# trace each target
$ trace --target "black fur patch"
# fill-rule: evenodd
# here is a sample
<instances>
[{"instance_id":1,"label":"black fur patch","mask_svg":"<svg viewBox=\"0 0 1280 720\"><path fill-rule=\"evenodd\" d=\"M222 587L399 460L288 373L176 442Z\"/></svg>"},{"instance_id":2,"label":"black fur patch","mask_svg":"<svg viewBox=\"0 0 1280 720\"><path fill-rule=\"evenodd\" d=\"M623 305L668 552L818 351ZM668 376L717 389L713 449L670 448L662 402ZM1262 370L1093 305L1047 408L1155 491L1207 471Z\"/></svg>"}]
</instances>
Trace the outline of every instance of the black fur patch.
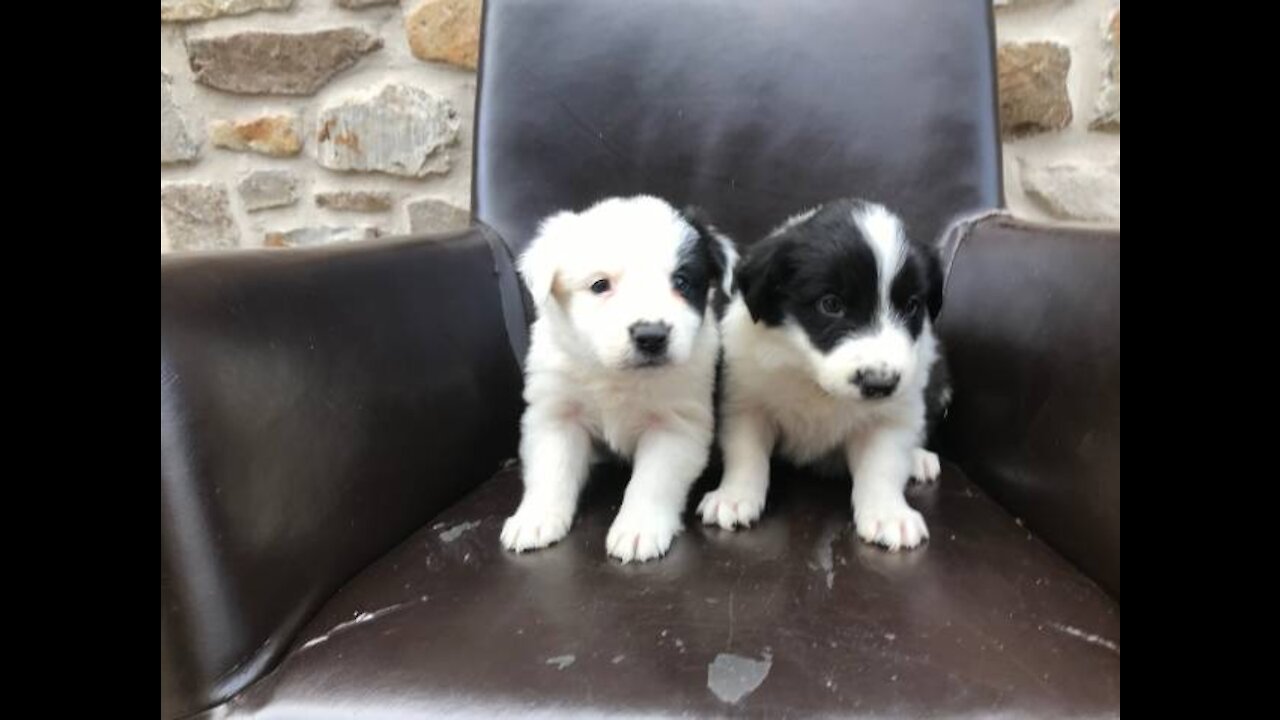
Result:
<instances>
[{"instance_id":1,"label":"black fur patch","mask_svg":"<svg viewBox=\"0 0 1280 720\"><path fill-rule=\"evenodd\" d=\"M924 391L926 408L926 447L932 447L932 442L938 427L948 414L953 394L949 367L940 342L937 347L937 357L931 369L929 381Z\"/></svg>"},{"instance_id":2,"label":"black fur patch","mask_svg":"<svg viewBox=\"0 0 1280 720\"><path fill-rule=\"evenodd\" d=\"M673 287L700 316L704 313L711 291L715 290L714 308L718 317L727 301L718 287L728 269L728 259L714 236L714 229L703 211L695 207L688 207L681 212L682 217L697 233L695 238L685 243L680 250L676 268L672 277Z\"/></svg>"}]
</instances>

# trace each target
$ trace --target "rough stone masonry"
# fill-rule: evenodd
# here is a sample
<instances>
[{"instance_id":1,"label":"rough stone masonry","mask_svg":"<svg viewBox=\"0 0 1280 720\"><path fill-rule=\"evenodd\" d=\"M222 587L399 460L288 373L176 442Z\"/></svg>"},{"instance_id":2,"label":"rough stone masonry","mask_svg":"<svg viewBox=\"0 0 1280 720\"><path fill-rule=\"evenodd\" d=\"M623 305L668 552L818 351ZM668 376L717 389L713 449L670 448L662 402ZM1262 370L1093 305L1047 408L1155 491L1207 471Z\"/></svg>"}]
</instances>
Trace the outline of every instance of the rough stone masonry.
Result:
<instances>
[{"instance_id":1,"label":"rough stone masonry","mask_svg":"<svg viewBox=\"0 0 1280 720\"><path fill-rule=\"evenodd\" d=\"M468 223L471 130L482 1L476 0L161 0L161 117L162 251L299 246L459 228ZM1048 221L1119 223L1120 39L1119 6L1117 0L993 0L997 20L999 101L1008 203L1015 214Z\"/></svg>"}]
</instances>

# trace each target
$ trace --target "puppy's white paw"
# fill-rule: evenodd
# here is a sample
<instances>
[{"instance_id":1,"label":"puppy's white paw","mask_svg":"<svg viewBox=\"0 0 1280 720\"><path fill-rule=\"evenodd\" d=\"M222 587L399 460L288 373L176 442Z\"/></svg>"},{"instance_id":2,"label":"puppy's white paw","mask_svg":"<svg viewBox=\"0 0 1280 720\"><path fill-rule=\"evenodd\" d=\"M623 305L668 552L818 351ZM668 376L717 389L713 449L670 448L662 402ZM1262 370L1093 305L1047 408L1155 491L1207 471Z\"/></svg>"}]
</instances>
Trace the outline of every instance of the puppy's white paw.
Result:
<instances>
[{"instance_id":1,"label":"puppy's white paw","mask_svg":"<svg viewBox=\"0 0 1280 720\"><path fill-rule=\"evenodd\" d=\"M624 508L616 518L607 534L606 541L608 555L627 563L633 561L641 562L661 557L668 551L675 537L680 532L681 527L678 516L663 513L629 512Z\"/></svg>"},{"instance_id":2,"label":"puppy's white paw","mask_svg":"<svg viewBox=\"0 0 1280 720\"><path fill-rule=\"evenodd\" d=\"M918 546L929 536L925 522L920 513L911 508L901 496L892 496L879 499L865 500L860 504L855 504L854 517L857 534L863 541L883 546L890 550L909 549Z\"/></svg>"},{"instance_id":3,"label":"puppy's white paw","mask_svg":"<svg viewBox=\"0 0 1280 720\"><path fill-rule=\"evenodd\" d=\"M934 453L923 448L916 448L913 452L913 469L911 475L911 479L924 483L929 483L934 481L939 477L941 469L939 457Z\"/></svg>"},{"instance_id":4,"label":"puppy's white paw","mask_svg":"<svg viewBox=\"0 0 1280 720\"><path fill-rule=\"evenodd\" d=\"M545 547L558 541L566 535L572 523L572 513L557 509L522 504L515 514L506 520L500 536L503 546L510 550L521 552Z\"/></svg>"},{"instance_id":5,"label":"puppy's white paw","mask_svg":"<svg viewBox=\"0 0 1280 720\"><path fill-rule=\"evenodd\" d=\"M718 525L722 528L731 530L737 527L748 527L760 518L765 502L765 496L755 491L722 487L707 493L700 502L696 511L701 517L704 524Z\"/></svg>"}]
</instances>

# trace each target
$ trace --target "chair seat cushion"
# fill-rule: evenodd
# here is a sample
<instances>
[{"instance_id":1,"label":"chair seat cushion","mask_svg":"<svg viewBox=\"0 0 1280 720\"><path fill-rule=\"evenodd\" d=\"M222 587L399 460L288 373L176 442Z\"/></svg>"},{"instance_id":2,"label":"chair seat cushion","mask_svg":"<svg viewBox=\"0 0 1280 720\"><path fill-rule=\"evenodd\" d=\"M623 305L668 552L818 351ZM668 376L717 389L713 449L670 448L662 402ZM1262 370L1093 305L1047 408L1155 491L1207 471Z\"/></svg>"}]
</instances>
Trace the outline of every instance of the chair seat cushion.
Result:
<instances>
[{"instance_id":1,"label":"chair seat cushion","mask_svg":"<svg viewBox=\"0 0 1280 720\"><path fill-rule=\"evenodd\" d=\"M732 533L693 522L662 561L625 566L605 558L604 537L625 486L625 469L599 468L587 489L569 537L549 549L518 555L501 549L498 531L521 497L519 467L505 469L344 587L313 620L276 670L221 709L225 714L275 718L487 716L513 714L553 717L616 715L756 716L1101 715L1119 715L1119 607L1111 598L985 496L956 467L946 464L938 484L912 487L908 496L930 524L931 540L919 550L892 553L861 543L852 532L848 485L777 467L765 517L754 529Z\"/></svg>"}]
</instances>

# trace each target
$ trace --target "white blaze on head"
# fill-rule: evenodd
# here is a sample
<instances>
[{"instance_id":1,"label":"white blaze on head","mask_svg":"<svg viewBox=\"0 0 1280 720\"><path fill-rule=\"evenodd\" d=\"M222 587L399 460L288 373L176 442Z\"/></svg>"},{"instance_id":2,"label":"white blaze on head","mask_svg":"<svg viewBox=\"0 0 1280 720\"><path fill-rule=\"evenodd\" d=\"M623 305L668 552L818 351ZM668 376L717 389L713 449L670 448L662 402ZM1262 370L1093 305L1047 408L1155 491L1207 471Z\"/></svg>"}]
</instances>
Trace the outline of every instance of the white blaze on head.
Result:
<instances>
[{"instance_id":1,"label":"white blaze on head","mask_svg":"<svg viewBox=\"0 0 1280 720\"><path fill-rule=\"evenodd\" d=\"M880 297L882 310L888 307L889 290L893 279L904 263L906 252L904 231L900 219L883 206L876 204L866 204L853 211L853 220L861 231L876 258Z\"/></svg>"}]
</instances>

